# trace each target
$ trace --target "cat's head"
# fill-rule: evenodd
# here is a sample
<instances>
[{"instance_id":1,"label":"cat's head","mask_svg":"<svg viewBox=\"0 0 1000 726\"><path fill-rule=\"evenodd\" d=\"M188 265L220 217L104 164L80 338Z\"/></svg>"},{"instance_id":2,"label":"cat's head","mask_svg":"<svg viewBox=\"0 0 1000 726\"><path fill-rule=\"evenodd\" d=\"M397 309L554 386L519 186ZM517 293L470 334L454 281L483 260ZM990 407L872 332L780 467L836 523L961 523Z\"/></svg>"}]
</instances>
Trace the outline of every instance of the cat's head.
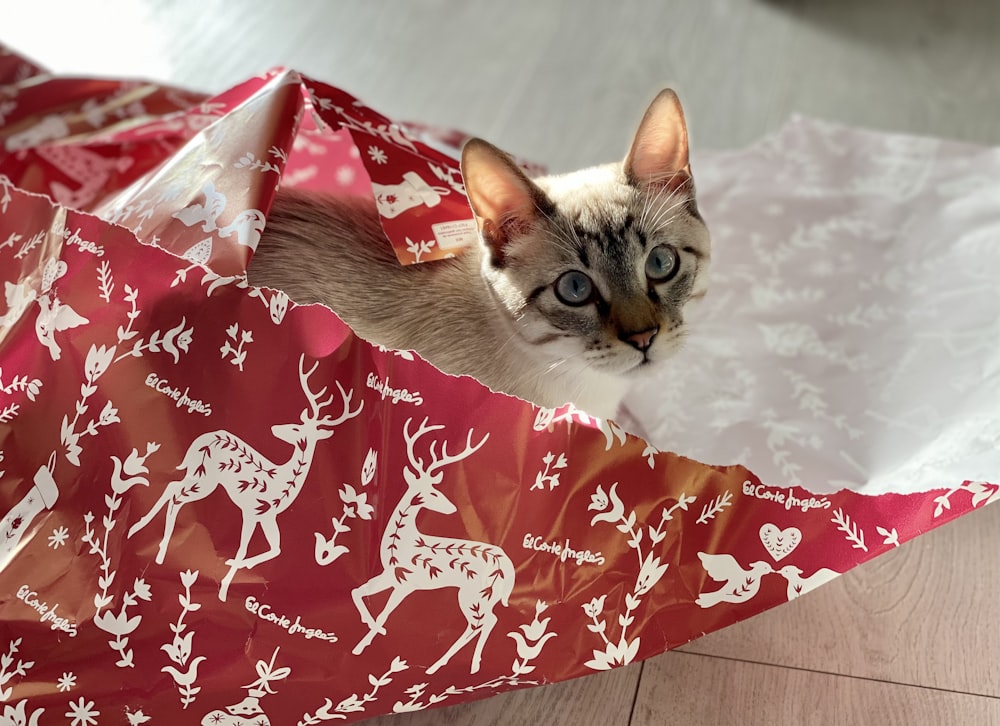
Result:
<instances>
[{"instance_id":1,"label":"cat's head","mask_svg":"<svg viewBox=\"0 0 1000 726\"><path fill-rule=\"evenodd\" d=\"M664 90L651 102L624 162L531 181L508 155L484 141L473 138L463 149L462 170L484 248L482 272L494 295L510 315L515 335L552 364L573 368L581 364L600 371L626 377L650 370L677 351L685 335L684 315L688 303L705 295L710 254L710 236L697 208L688 157L687 133L681 107L674 91Z\"/></svg>"}]
</instances>

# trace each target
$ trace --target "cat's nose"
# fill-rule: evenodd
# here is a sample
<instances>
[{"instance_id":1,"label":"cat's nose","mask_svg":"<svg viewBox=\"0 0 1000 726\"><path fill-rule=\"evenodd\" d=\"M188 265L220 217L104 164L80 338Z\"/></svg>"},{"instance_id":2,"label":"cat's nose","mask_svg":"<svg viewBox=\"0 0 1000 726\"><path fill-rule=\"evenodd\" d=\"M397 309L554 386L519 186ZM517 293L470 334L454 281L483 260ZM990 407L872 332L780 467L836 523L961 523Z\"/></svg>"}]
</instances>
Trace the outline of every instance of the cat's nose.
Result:
<instances>
[{"instance_id":1,"label":"cat's nose","mask_svg":"<svg viewBox=\"0 0 1000 726\"><path fill-rule=\"evenodd\" d=\"M650 347L655 336L659 330L658 326L636 333L621 333L620 338L638 350L644 352Z\"/></svg>"}]
</instances>

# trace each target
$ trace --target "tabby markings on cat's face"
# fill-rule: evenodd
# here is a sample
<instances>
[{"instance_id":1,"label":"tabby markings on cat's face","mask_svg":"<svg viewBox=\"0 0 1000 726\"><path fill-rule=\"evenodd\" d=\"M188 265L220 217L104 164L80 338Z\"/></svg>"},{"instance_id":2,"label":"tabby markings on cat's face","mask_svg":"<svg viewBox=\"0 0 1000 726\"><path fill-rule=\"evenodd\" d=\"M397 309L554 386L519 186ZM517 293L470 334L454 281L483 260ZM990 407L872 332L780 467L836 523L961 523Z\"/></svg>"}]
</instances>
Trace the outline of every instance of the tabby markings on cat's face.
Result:
<instances>
[{"instance_id":1,"label":"tabby markings on cat's face","mask_svg":"<svg viewBox=\"0 0 1000 726\"><path fill-rule=\"evenodd\" d=\"M689 302L705 293L710 249L707 231L698 213L689 187L649 189L629 183L619 166L611 165L535 181L552 205L537 216L534 228L509 244L502 268L488 275L496 292L516 323L516 335L558 366L579 364L616 375L632 375L649 370L678 351L685 335L684 312Z\"/></svg>"},{"instance_id":2,"label":"tabby markings on cat's face","mask_svg":"<svg viewBox=\"0 0 1000 726\"><path fill-rule=\"evenodd\" d=\"M651 368L678 351L684 335L684 308L706 292L710 244L708 232L698 212L689 162L686 124L675 92L665 89L656 96L643 117L624 162L536 180L529 179L510 156L483 140L471 139L463 149L462 168L469 199L479 227L483 256L482 273L495 299L510 316L512 337L548 365L547 373L585 368L626 377Z\"/></svg>"}]
</instances>

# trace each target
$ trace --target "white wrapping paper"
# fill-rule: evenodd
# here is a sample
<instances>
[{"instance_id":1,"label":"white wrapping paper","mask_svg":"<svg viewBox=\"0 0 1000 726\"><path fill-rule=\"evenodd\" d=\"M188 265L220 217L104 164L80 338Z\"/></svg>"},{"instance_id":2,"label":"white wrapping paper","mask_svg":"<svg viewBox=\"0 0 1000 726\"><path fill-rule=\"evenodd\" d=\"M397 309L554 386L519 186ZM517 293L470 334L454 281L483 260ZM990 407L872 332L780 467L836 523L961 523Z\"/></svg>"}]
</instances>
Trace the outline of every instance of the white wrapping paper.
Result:
<instances>
[{"instance_id":1,"label":"white wrapping paper","mask_svg":"<svg viewBox=\"0 0 1000 726\"><path fill-rule=\"evenodd\" d=\"M995 482L1000 466L1000 150L926 138L870 132L797 117L779 132L744 151L693 158L703 212L712 225L714 251L711 290L699 312L688 346L672 364L670 379L642 384L626 400L634 423L652 443L713 464L743 464L768 481L824 493L848 488L870 494L915 492L979 479Z\"/></svg>"}]
</instances>

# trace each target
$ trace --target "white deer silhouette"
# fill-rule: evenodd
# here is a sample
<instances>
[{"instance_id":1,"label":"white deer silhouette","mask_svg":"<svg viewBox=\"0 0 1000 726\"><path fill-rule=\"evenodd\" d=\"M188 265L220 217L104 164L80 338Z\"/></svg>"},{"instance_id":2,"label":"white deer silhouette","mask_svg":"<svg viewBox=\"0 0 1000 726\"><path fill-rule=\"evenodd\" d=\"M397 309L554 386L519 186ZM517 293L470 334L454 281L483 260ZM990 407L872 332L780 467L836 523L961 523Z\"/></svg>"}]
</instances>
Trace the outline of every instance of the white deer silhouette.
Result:
<instances>
[{"instance_id":1,"label":"white deer silhouette","mask_svg":"<svg viewBox=\"0 0 1000 726\"><path fill-rule=\"evenodd\" d=\"M430 462L425 466L424 459L415 454L414 445L423 434L445 428L440 425L429 425L426 417L414 433L410 433L411 418L404 423L404 433L410 465L402 468L407 490L392 514L381 541L380 553L383 571L352 591L352 596L362 620L370 629L352 651L356 655L364 651L378 634L387 634L384 625L391 612L412 592L453 587L458 588L458 603L467 621L467 627L446 652L426 672L431 675L448 662L455 653L478 636L471 664L471 673L479 671L483 648L498 619L493 611L498 601L506 606L514 583L514 570L512 562L500 547L483 542L427 535L417 528L417 515L423 508L450 515L457 507L436 488L442 481L441 469L474 453L487 441L488 435L472 446L472 430L468 432L466 448L458 454L448 455L447 442L442 442L440 458L434 441L429 446ZM389 589L389 597L377 618L373 617L363 599Z\"/></svg>"},{"instance_id":2,"label":"white deer silhouette","mask_svg":"<svg viewBox=\"0 0 1000 726\"><path fill-rule=\"evenodd\" d=\"M275 437L292 445L294 449L291 459L281 464L273 463L236 435L224 430L202 434L191 443L178 469L186 470L183 478L169 483L161 496L149 511L129 529L129 538L149 524L162 508L166 508L164 532L156 557L156 563L163 563L179 510L185 504L203 499L220 486L242 513L241 539L236 556L225 563L231 568L221 582L219 599L225 602L230 584L238 569L249 569L280 554L280 532L276 519L297 497L308 474L317 442L331 437L335 426L358 415L363 407L363 400L353 412L350 408L353 391L348 393L336 382L345 406L343 413L335 419L329 416L319 417L321 411L334 400L332 393L324 402L319 400L328 391L325 387L315 394L310 391L307 380L317 368L318 362L305 372L300 357L299 378L309 404L302 412L300 422L274 425L271 430ZM270 548L250 558L246 555L252 536L259 526Z\"/></svg>"}]
</instances>

